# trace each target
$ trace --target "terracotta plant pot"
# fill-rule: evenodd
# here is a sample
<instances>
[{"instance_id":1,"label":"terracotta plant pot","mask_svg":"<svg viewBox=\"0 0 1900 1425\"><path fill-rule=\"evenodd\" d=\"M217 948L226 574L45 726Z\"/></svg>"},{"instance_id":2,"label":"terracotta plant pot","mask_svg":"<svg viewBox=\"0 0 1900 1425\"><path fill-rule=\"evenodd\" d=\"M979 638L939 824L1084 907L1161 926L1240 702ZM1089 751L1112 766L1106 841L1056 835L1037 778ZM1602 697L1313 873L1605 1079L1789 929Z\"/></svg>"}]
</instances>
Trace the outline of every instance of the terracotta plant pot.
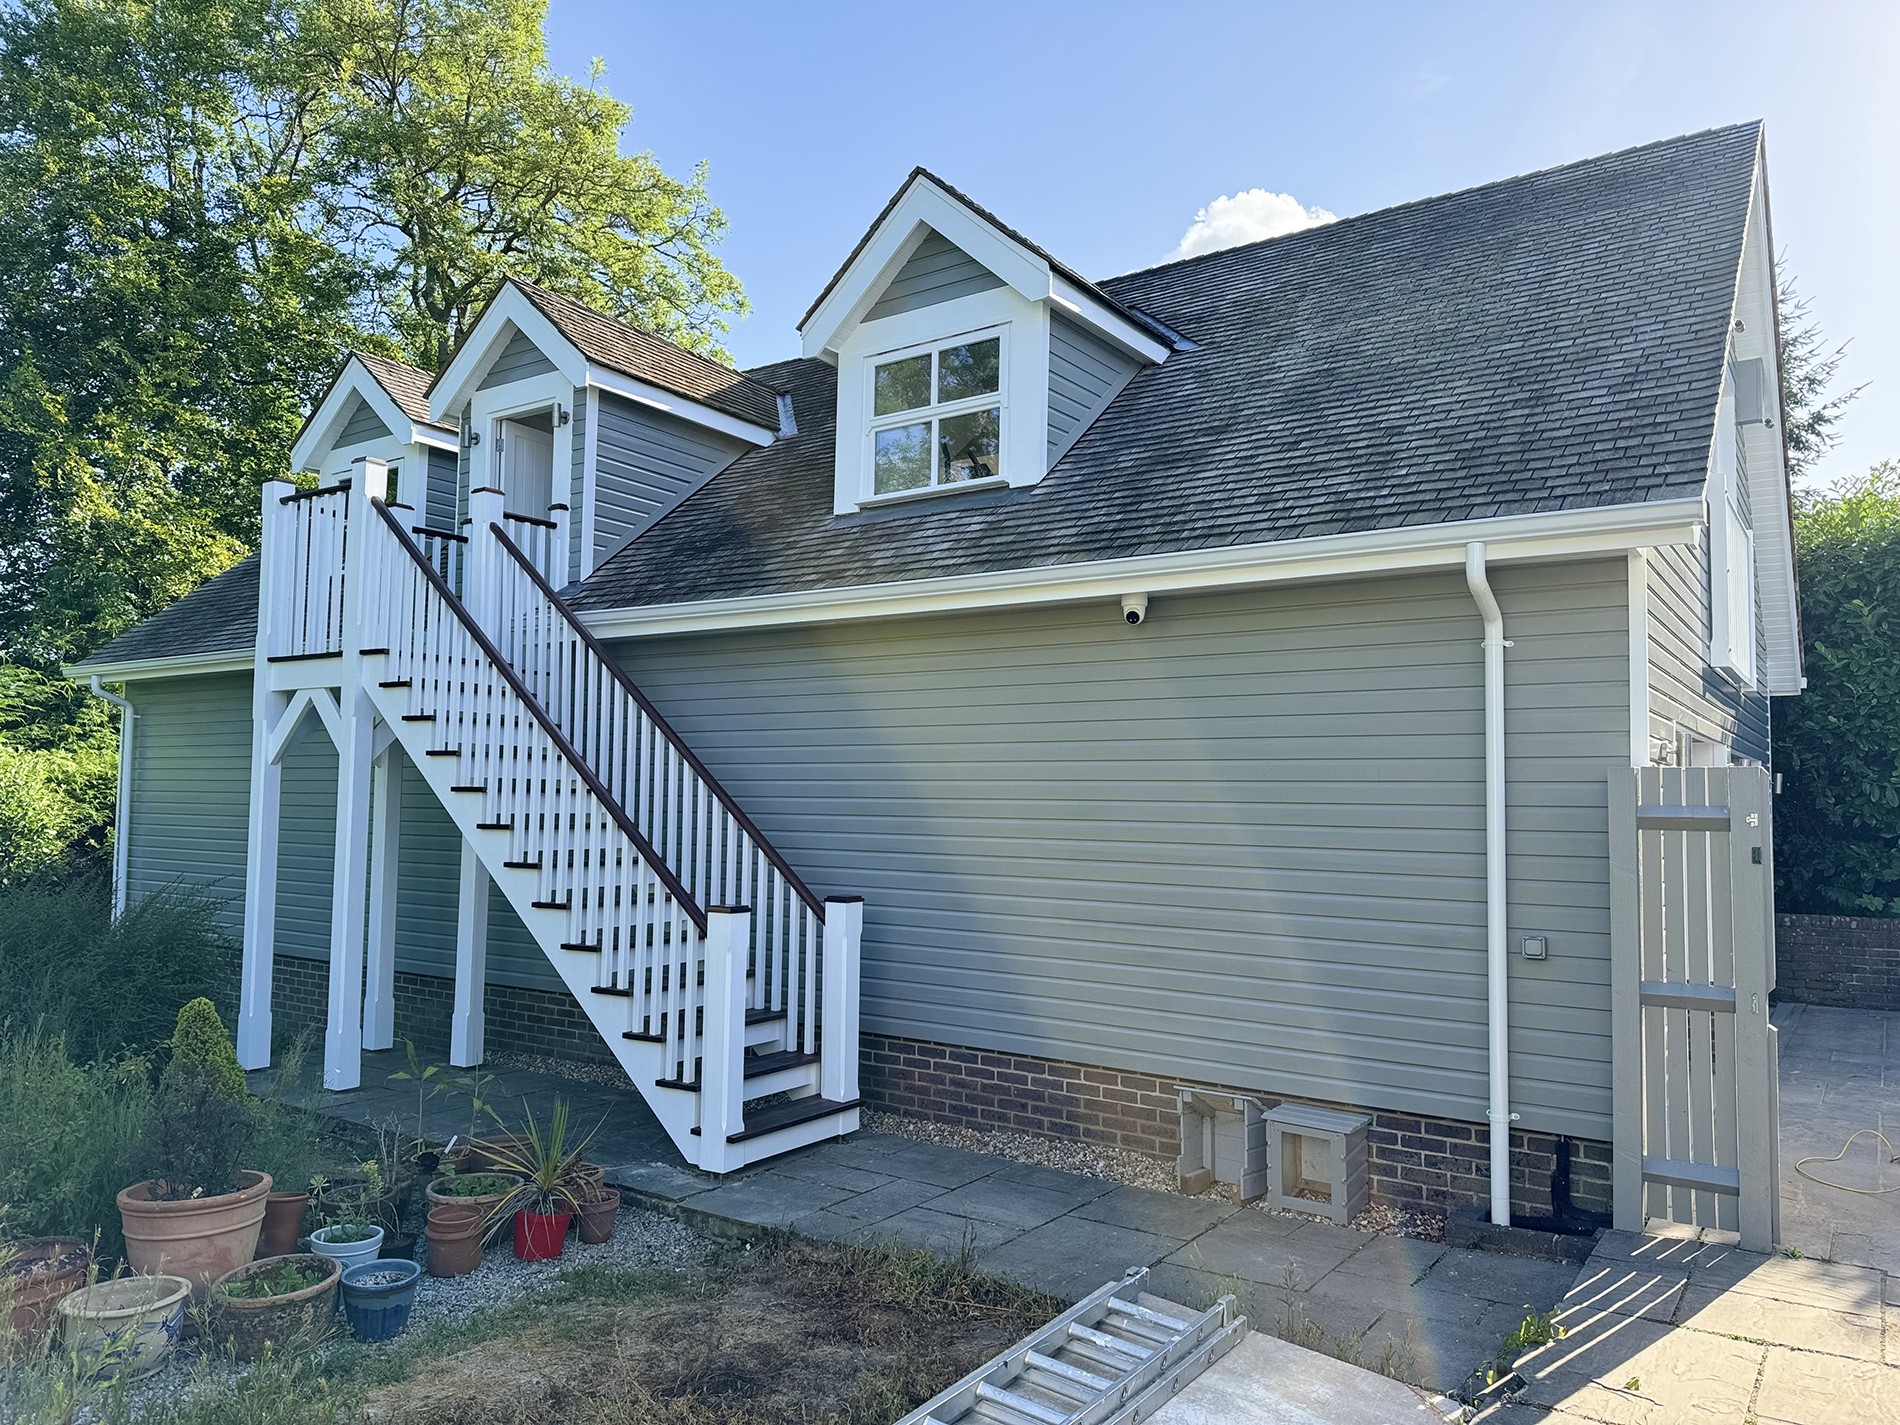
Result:
<instances>
[{"instance_id":1,"label":"terracotta plant pot","mask_svg":"<svg viewBox=\"0 0 1900 1425\"><path fill-rule=\"evenodd\" d=\"M621 1199L617 1189L602 1188L593 1196L583 1201L579 1208L579 1237L583 1243L599 1245L609 1241L613 1233Z\"/></svg>"},{"instance_id":2,"label":"terracotta plant pot","mask_svg":"<svg viewBox=\"0 0 1900 1425\"><path fill-rule=\"evenodd\" d=\"M487 1171L462 1175L458 1178L439 1178L429 1184L425 1196L431 1213L439 1206L445 1204L466 1204L486 1214L495 1213L520 1185L520 1179L516 1175ZM446 1185L457 1181L466 1182L473 1177L493 1177L507 1180L507 1188L498 1191L474 1195L448 1192Z\"/></svg>"},{"instance_id":3,"label":"terracotta plant pot","mask_svg":"<svg viewBox=\"0 0 1900 1425\"><path fill-rule=\"evenodd\" d=\"M605 1166L584 1161L573 1164L570 1170L575 1197L583 1201L603 1190Z\"/></svg>"},{"instance_id":4,"label":"terracotta plant pot","mask_svg":"<svg viewBox=\"0 0 1900 1425\"><path fill-rule=\"evenodd\" d=\"M309 1198L308 1192L274 1192L267 1194L263 1220L256 1256L260 1259L296 1253Z\"/></svg>"},{"instance_id":5,"label":"terracotta plant pot","mask_svg":"<svg viewBox=\"0 0 1900 1425\"><path fill-rule=\"evenodd\" d=\"M502 1134L486 1138L475 1139L468 1145L465 1171L469 1173L483 1172L496 1168L503 1162L514 1161L530 1150L529 1140L518 1134Z\"/></svg>"},{"instance_id":6,"label":"terracotta plant pot","mask_svg":"<svg viewBox=\"0 0 1900 1425\"><path fill-rule=\"evenodd\" d=\"M450 1206L432 1210L425 1232L427 1268L431 1275L442 1278L459 1276L473 1271L481 1264L487 1223L485 1216L474 1209Z\"/></svg>"},{"instance_id":7,"label":"terracotta plant pot","mask_svg":"<svg viewBox=\"0 0 1900 1425\"><path fill-rule=\"evenodd\" d=\"M194 1303L203 1301L211 1281L252 1260L260 1234L272 1178L262 1172L243 1172L239 1191L201 1198L167 1201L152 1197L152 1181L135 1184L117 1193L128 1263L140 1274L169 1273L191 1281Z\"/></svg>"},{"instance_id":8,"label":"terracotta plant pot","mask_svg":"<svg viewBox=\"0 0 1900 1425\"><path fill-rule=\"evenodd\" d=\"M266 1346L274 1342L280 1346L301 1334L328 1331L334 1319L342 1266L333 1259L309 1252L261 1259L224 1275L211 1285L210 1296L213 1328L216 1340L230 1345L239 1361L258 1360ZM278 1295L257 1297L231 1296L227 1289L237 1283L282 1269L288 1264L321 1274L316 1284Z\"/></svg>"},{"instance_id":9,"label":"terracotta plant pot","mask_svg":"<svg viewBox=\"0 0 1900 1425\"><path fill-rule=\"evenodd\" d=\"M156 1370L182 1333L193 1284L182 1276L144 1275L116 1279L81 1288L59 1301L63 1344L78 1356L97 1359L96 1380L122 1374L135 1379Z\"/></svg>"},{"instance_id":10,"label":"terracotta plant pot","mask_svg":"<svg viewBox=\"0 0 1900 1425\"><path fill-rule=\"evenodd\" d=\"M10 1245L11 1257L4 1269L0 1269L0 1282L6 1283L0 1294L10 1300L9 1323L12 1334L24 1337L35 1333L51 1316L61 1299L85 1284L91 1261L91 1251L81 1239L61 1237L25 1239Z\"/></svg>"},{"instance_id":11,"label":"terracotta plant pot","mask_svg":"<svg viewBox=\"0 0 1900 1425\"><path fill-rule=\"evenodd\" d=\"M516 1212L514 1218L514 1253L519 1260L540 1261L557 1259L562 1253L571 1221L571 1213L542 1214L522 1210Z\"/></svg>"}]
</instances>

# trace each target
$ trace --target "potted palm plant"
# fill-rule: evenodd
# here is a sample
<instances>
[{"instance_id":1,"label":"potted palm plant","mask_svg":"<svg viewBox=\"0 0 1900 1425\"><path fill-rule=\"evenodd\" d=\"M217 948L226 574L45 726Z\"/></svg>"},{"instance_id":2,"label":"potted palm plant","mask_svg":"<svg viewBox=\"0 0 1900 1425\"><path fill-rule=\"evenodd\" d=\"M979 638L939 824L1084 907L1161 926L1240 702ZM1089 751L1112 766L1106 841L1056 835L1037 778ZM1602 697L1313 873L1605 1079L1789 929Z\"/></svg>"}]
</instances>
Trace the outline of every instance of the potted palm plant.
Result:
<instances>
[{"instance_id":1,"label":"potted palm plant","mask_svg":"<svg viewBox=\"0 0 1900 1425\"><path fill-rule=\"evenodd\" d=\"M210 1000L199 997L180 1009L172 1042L172 1056L161 1079L157 1116L144 1152L151 1175L117 1193L128 1262L137 1273L173 1273L192 1282L194 1299L202 1299L210 1282L253 1258L272 1182L269 1174L243 1169L256 1128L256 1114L229 1036Z\"/></svg>"},{"instance_id":2,"label":"potted palm plant","mask_svg":"<svg viewBox=\"0 0 1900 1425\"><path fill-rule=\"evenodd\" d=\"M511 1199L514 1210L514 1249L516 1257L526 1261L552 1260L561 1254L573 1216L591 1191L580 1171L584 1164L583 1155L594 1134L576 1144L570 1135L570 1110L565 1100L556 1096L544 1129L524 1103L524 1129L511 1148L497 1148L503 1170L517 1174L521 1180Z\"/></svg>"}]
</instances>

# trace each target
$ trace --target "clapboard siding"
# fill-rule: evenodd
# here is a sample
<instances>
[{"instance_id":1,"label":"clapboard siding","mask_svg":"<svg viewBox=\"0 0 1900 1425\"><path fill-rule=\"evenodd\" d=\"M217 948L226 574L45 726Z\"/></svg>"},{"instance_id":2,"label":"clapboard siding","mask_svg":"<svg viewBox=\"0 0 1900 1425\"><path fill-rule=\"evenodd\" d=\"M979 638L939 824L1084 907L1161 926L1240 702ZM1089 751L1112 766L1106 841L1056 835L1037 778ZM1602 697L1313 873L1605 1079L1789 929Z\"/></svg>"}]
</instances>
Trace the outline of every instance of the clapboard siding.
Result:
<instances>
[{"instance_id":1,"label":"clapboard siding","mask_svg":"<svg viewBox=\"0 0 1900 1425\"><path fill-rule=\"evenodd\" d=\"M251 720L249 676L237 675L135 682L129 690L137 710L127 868L129 893L134 900L175 882L205 889L221 900L221 921L234 935L242 932L247 836ZM336 754L326 734L313 720L284 758L276 947L283 954L327 960L333 880ZM459 840L453 825L413 766L405 760L397 967L418 973L452 977L459 873ZM559 989L562 982L505 899L495 892L491 902L488 979L492 983Z\"/></svg>"},{"instance_id":2,"label":"clapboard siding","mask_svg":"<svg viewBox=\"0 0 1900 1425\"><path fill-rule=\"evenodd\" d=\"M820 892L866 895L863 1008L867 1030L1390 1108L1481 1120L1486 1090L1481 626L1460 577L1445 575L1156 600L1149 624L1128 630L1111 604L689 637L619 645L619 656L754 818ZM1512 961L1514 1104L1527 1128L1609 1135L1607 769L1627 759L1627 585L1621 562L1499 574L1509 626L1511 932L1551 936L1548 962Z\"/></svg>"},{"instance_id":3,"label":"clapboard siding","mask_svg":"<svg viewBox=\"0 0 1900 1425\"><path fill-rule=\"evenodd\" d=\"M380 418L372 407L360 397L352 397L351 413L333 444L332 449L339 449L363 442L388 439L392 434L386 423Z\"/></svg>"},{"instance_id":4,"label":"clapboard siding","mask_svg":"<svg viewBox=\"0 0 1900 1425\"><path fill-rule=\"evenodd\" d=\"M484 375L478 389L487 389L551 372L556 369L553 363L530 338L517 329Z\"/></svg>"},{"instance_id":5,"label":"clapboard siding","mask_svg":"<svg viewBox=\"0 0 1900 1425\"><path fill-rule=\"evenodd\" d=\"M1138 364L1062 317L1052 318L1050 334L1050 381L1048 431L1048 461L1052 466L1132 377Z\"/></svg>"},{"instance_id":6,"label":"clapboard siding","mask_svg":"<svg viewBox=\"0 0 1900 1425\"><path fill-rule=\"evenodd\" d=\"M1710 666L1711 610L1709 534L1704 526L1695 545L1661 547L1650 552L1648 559L1650 674L1650 736L1673 748L1680 727L1729 746L1740 756L1767 763L1771 758L1769 699L1757 690L1741 691L1730 677ZM1766 664L1764 625L1758 617L1757 667Z\"/></svg>"},{"instance_id":7,"label":"clapboard siding","mask_svg":"<svg viewBox=\"0 0 1900 1425\"><path fill-rule=\"evenodd\" d=\"M456 453L433 447L425 447L427 463L426 489L423 507L424 521L430 528L454 531L457 527L457 501L458 457Z\"/></svg>"},{"instance_id":8,"label":"clapboard siding","mask_svg":"<svg viewBox=\"0 0 1900 1425\"><path fill-rule=\"evenodd\" d=\"M241 934L248 834L248 798L251 724L249 676L206 676L134 682L127 691L136 708L129 825L125 830L128 897L135 901L176 882L202 889L221 901L220 921L231 934Z\"/></svg>"},{"instance_id":9,"label":"clapboard siding","mask_svg":"<svg viewBox=\"0 0 1900 1425\"><path fill-rule=\"evenodd\" d=\"M932 229L893 278L863 319L876 320L1002 286L1003 280Z\"/></svg>"},{"instance_id":10,"label":"clapboard siding","mask_svg":"<svg viewBox=\"0 0 1900 1425\"><path fill-rule=\"evenodd\" d=\"M597 565L680 503L738 455L744 445L606 392L599 392L595 413L594 558Z\"/></svg>"},{"instance_id":11,"label":"clapboard siding","mask_svg":"<svg viewBox=\"0 0 1900 1425\"><path fill-rule=\"evenodd\" d=\"M590 417L589 387L575 387L571 407L574 428L570 442L571 458L568 501L570 511L567 528L568 556L568 580L579 579L587 570L583 552L587 490L587 434Z\"/></svg>"}]
</instances>

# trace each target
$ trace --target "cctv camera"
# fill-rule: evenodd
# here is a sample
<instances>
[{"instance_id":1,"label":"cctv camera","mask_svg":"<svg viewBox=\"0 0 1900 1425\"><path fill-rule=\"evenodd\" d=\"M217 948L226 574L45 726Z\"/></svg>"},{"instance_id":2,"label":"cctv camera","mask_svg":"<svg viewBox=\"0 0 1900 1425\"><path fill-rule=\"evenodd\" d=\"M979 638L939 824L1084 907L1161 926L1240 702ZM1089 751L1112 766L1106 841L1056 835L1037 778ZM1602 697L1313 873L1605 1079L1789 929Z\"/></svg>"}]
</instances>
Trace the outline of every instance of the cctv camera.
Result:
<instances>
[{"instance_id":1,"label":"cctv camera","mask_svg":"<svg viewBox=\"0 0 1900 1425\"><path fill-rule=\"evenodd\" d=\"M1141 624L1146 618L1148 600L1146 594L1131 594L1122 596L1121 605L1125 622L1132 626Z\"/></svg>"}]
</instances>

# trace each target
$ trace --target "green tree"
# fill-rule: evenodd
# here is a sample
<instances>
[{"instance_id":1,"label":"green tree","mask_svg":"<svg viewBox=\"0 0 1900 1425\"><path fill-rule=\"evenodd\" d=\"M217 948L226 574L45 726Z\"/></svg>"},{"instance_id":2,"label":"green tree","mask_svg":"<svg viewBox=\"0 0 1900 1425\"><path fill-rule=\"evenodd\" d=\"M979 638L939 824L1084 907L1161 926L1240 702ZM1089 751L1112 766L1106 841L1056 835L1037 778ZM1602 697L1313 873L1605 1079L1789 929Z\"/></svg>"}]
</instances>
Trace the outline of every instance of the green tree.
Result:
<instances>
[{"instance_id":1,"label":"green tree","mask_svg":"<svg viewBox=\"0 0 1900 1425\"><path fill-rule=\"evenodd\" d=\"M1777 890L1783 909L1814 912L1900 914L1900 462L1889 461L1820 494L1797 494L1795 530L1808 688L1798 697L1778 702L1775 733L1776 765L1786 779L1777 803Z\"/></svg>"},{"instance_id":2,"label":"green tree","mask_svg":"<svg viewBox=\"0 0 1900 1425\"><path fill-rule=\"evenodd\" d=\"M1838 426L1845 409L1865 388L1858 386L1840 392L1833 389L1846 355L1846 343L1830 347L1812 311L1810 300L1801 295L1784 257L1776 262L1780 364L1784 445L1790 478L1799 481L1839 440Z\"/></svg>"}]
</instances>

